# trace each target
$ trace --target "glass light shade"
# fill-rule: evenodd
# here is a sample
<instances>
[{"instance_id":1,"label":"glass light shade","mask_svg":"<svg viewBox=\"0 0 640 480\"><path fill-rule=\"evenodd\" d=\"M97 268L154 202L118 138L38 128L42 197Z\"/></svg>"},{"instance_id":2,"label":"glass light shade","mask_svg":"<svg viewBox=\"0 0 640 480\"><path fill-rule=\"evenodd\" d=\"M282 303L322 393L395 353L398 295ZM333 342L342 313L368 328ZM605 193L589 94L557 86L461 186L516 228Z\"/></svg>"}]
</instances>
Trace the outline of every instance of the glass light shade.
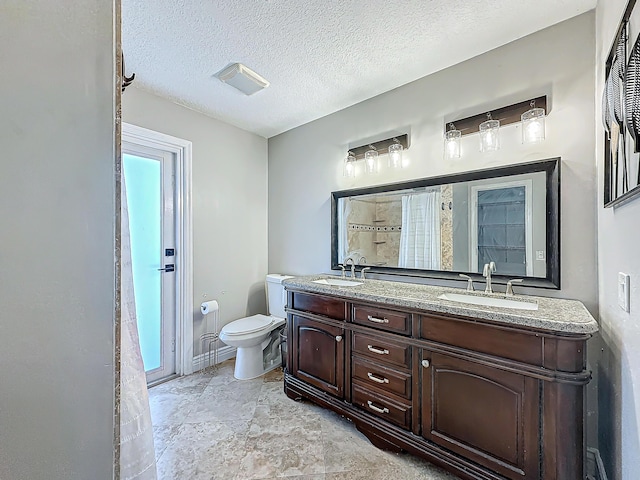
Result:
<instances>
[{"instance_id":1,"label":"glass light shade","mask_svg":"<svg viewBox=\"0 0 640 480\"><path fill-rule=\"evenodd\" d=\"M347 156L344 161L344 165L343 176L352 178L356 176L356 162L357 160L355 156L352 152L349 152Z\"/></svg>"},{"instance_id":2,"label":"glass light shade","mask_svg":"<svg viewBox=\"0 0 640 480\"><path fill-rule=\"evenodd\" d=\"M532 108L521 115L522 139L522 143L529 144L539 143L545 139L545 110L542 108Z\"/></svg>"},{"instance_id":3,"label":"glass light shade","mask_svg":"<svg viewBox=\"0 0 640 480\"><path fill-rule=\"evenodd\" d=\"M500 137L499 135L500 121L498 120L489 119L479 125L480 139L480 152L490 152L499 150L500 146Z\"/></svg>"},{"instance_id":4,"label":"glass light shade","mask_svg":"<svg viewBox=\"0 0 640 480\"><path fill-rule=\"evenodd\" d=\"M388 151L389 157L388 162L389 160L389 167L394 168L403 168L403 146L399 143L394 143L389 146Z\"/></svg>"},{"instance_id":5,"label":"glass light shade","mask_svg":"<svg viewBox=\"0 0 640 480\"><path fill-rule=\"evenodd\" d=\"M378 170L378 153L375 149L371 149L365 152L365 172L368 174L376 174Z\"/></svg>"},{"instance_id":6,"label":"glass light shade","mask_svg":"<svg viewBox=\"0 0 640 480\"><path fill-rule=\"evenodd\" d=\"M451 159L460 158L461 154L461 132L453 127L445 133L445 154L447 158Z\"/></svg>"}]
</instances>

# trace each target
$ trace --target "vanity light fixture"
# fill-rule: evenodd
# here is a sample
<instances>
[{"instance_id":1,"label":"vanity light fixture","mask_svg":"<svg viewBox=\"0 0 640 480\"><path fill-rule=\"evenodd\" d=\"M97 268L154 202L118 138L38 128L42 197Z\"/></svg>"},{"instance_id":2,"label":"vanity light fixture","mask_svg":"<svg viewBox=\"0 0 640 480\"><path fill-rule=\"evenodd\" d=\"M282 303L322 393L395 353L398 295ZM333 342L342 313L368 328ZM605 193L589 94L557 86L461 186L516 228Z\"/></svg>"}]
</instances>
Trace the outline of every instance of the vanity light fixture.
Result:
<instances>
[{"instance_id":1,"label":"vanity light fixture","mask_svg":"<svg viewBox=\"0 0 640 480\"><path fill-rule=\"evenodd\" d=\"M364 160L364 172L368 174L374 174L378 173L380 168L379 161L379 156L388 153L389 157L389 167L398 168L403 168L407 163L407 158L403 153L409 146L409 138L408 134L395 134L395 132L393 137L353 147L349 147L347 154L343 162L343 177L354 177L358 175L358 170L357 165L359 161Z\"/></svg>"},{"instance_id":2,"label":"vanity light fixture","mask_svg":"<svg viewBox=\"0 0 640 480\"><path fill-rule=\"evenodd\" d=\"M394 168L403 168L403 151L404 147L398 142L397 138L393 138L394 143L390 144L388 148L388 161L389 167Z\"/></svg>"},{"instance_id":3,"label":"vanity light fixture","mask_svg":"<svg viewBox=\"0 0 640 480\"><path fill-rule=\"evenodd\" d=\"M500 146L500 133L499 135L500 124L499 120L492 119L490 111L487 115L487 120L483 122L479 125L480 141L480 152L490 152L499 150Z\"/></svg>"},{"instance_id":4,"label":"vanity light fixture","mask_svg":"<svg viewBox=\"0 0 640 480\"><path fill-rule=\"evenodd\" d=\"M530 109L521 115L522 139L522 144L533 144L541 142L545 139L545 108L536 108L536 101L532 100L530 104Z\"/></svg>"},{"instance_id":5,"label":"vanity light fixture","mask_svg":"<svg viewBox=\"0 0 640 480\"><path fill-rule=\"evenodd\" d=\"M521 124L523 143L532 143L544 140L545 136L545 119L551 108L546 95L534 98L497 108L492 109L490 114L483 113L448 121L444 124L445 138L445 157L452 158L449 154L447 144L449 129L459 130L462 136L480 133L480 152L499 150L500 146L500 128L508 125ZM453 122L456 127L450 127Z\"/></svg>"},{"instance_id":6,"label":"vanity light fixture","mask_svg":"<svg viewBox=\"0 0 640 480\"><path fill-rule=\"evenodd\" d=\"M365 162L365 172L368 174L376 174L378 171L378 159L379 155L378 152L373 145L369 145L369 150L366 151L364 156Z\"/></svg>"},{"instance_id":7,"label":"vanity light fixture","mask_svg":"<svg viewBox=\"0 0 640 480\"><path fill-rule=\"evenodd\" d=\"M454 124L450 122L449 126L449 130L445 132L445 154L448 159L453 159L460 158L461 154L461 131L456 129Z\"/></svg>"},{"instance_id":8,"label":"vanity light fixture","mask_svg":"<svg viewBox=\"0 0 640 480\"><path fill-rule=\"evenodd\" d=\"M353 152L349 151L347 156L344 161L344 169L343 173L344 177L353 178L356 176L356 164L357 160L355 155Z\"/></svg>"}]
</instances>

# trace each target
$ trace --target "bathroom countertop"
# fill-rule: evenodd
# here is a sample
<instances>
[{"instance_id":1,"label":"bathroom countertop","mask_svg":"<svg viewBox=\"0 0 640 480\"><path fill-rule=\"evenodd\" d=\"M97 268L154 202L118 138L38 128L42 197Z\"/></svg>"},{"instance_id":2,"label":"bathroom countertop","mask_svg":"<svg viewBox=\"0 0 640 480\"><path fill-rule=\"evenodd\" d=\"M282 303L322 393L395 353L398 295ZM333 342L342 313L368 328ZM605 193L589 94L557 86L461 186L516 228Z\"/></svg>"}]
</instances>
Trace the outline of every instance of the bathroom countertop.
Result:
<instances>
[{"instance_id":1,"label":"bathroom countertop","mask_svg":"<svg viewBox=\"0 0 640 480\"><path fill-rule=\"evenodd\" d=\"M598 324L582 303L576 300L572 300L524 295L516 295L508 297L501 293L491 294L497 298L507 298L520 301L538 303L538 310L524 310L468 304L441 299L437 296L446 293L453 293L489 296L481 292L467 293L464 289L369 279L364 280L361 285L344 287L314 283L314 280L340 278L332 275L317 275L296 277L284 280L283 285L291 289L299 289L317 293L334 295L347 299L382 303L394 306L483 319L508 325L517 325L556 332L590 334L598 331Z\"/></svg>"}]
</instances>

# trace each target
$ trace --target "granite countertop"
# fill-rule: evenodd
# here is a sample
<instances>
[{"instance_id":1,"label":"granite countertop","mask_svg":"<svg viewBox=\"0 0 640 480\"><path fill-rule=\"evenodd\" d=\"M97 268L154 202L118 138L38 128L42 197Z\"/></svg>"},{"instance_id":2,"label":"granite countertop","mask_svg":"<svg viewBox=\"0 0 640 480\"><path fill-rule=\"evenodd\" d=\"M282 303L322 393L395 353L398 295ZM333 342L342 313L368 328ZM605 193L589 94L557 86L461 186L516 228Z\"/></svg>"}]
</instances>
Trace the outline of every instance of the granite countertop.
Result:
<instances>
[{"instance_id":1,"label":"granite countertop","mask_svg":"<svg viewBox=\"0 0 640 480\"><path fill-rule=\"evenodd\" d=\"M334 295L351 300L378 302L394 306L477 318L512 325L517 325L556 332L590 334L598 331L598 324L580 301L544 297L516 295L508 299L526 302L534 302L538 304L538 310L525 310L469 304L440 299L439 295L446 293L453 293L490 296L481 292L467 292L463 289L369 279L363 280L355 279L363 284L355 286L337 286L314 283L314 280L340 278L332 275L317 275L289 278L282 283L285 287L305 290L311 292ZM506 298L503 293L489 295L498 298Z\"/></svg>"}]
</instances>

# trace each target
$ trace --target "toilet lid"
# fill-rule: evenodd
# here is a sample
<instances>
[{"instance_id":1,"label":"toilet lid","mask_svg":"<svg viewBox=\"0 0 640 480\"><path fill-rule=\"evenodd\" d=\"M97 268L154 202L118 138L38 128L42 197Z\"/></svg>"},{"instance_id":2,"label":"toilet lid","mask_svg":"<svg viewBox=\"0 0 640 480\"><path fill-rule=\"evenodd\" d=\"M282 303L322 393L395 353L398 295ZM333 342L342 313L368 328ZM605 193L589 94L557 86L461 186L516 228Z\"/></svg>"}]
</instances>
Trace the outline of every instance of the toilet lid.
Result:
<instances>
[{"instance_id":1,"label":"toilet lid","mask_svg":"<svg viewBox=\"0 0 640 480\"><path fill-rule=\"evenodd\" d=\"M231 322L223 327L223 332L227 335L243 335L253 333L264 329L273 323L273 318L265 315L258 314L253 316L244 318Z\"/></svg>"}]
</instances>

